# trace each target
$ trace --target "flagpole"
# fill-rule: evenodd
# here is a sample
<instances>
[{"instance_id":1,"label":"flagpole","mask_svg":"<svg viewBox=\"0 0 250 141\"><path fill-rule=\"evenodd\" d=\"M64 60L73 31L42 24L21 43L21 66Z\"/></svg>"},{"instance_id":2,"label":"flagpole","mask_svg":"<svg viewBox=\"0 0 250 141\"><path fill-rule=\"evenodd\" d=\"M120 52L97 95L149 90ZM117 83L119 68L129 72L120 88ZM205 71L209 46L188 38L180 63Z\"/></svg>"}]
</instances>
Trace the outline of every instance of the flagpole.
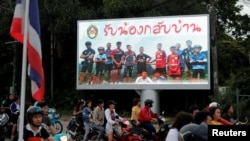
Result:
<instances>
[{"instance_id":1,"label":"flagpole","mask_svg":"<svg viewBox=\"0 0 250 141\"><path fill-rule=\"evenodd\" d=\"M21 99L20 106L20 111L19 120L20 120L19 124L18 141L23 141L24 126L25 112L25 98L26 92L25 94L26 86L26 80L27 70L26 72L27 66L27 50L28 38L28 34L29 16L29 8L30 0L26 0L25 3L25 8L24 25L24 30L23 35L24 33L23 50L22 67L22 71L21 88L21 92L20 101Z\"/></svg>"}]
</instances>

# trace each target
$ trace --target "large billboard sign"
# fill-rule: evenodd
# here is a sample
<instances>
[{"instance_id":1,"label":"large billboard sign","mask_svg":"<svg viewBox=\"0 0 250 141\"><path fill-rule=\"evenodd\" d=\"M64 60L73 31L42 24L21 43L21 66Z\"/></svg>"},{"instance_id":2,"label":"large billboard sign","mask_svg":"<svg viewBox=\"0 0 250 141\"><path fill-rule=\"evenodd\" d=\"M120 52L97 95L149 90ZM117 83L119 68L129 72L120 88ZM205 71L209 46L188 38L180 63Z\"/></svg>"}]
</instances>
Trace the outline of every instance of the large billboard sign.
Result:
<instances>
[{"instance_id":1,"label":"large billboard sign","mask_svg":"<svg viewBox=\"0 0 250 141\"><path fill-rule=\"evenodd\" d=\"M135 90L148 89L162 90L171 89L210 89L210 64L209 19L209 15L186 15L182 16L175 16L132 18L114 19L96 20L82 20L78 21L77 52L77 89L137 89Z\"/></svg>"}]
</instances>

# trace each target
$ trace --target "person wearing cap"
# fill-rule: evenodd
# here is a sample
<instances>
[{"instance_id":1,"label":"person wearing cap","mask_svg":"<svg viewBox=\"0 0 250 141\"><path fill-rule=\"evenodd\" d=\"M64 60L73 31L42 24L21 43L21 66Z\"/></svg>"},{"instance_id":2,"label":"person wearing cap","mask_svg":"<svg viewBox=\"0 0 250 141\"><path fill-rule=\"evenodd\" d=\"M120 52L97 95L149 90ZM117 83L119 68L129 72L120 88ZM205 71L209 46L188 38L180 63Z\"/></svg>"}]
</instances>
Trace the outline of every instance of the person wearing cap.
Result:
<instances>
[{"instance_id":1,"label":"person wearing cap","mask_svg":"<svg viewBox=\"0 0 250 141\"><path fill-rule=\"evenodd\" d=\"M168 70L168 74L172 79L173 80L180 80L181 75L180 62L180 58L176 51L176 47L175 46L171 46L170 49L171 55L170 53L167 57Z\"/></svg>"},{"instance_id":2,"label":"person wearing cap","mask_svg":"<svg viewBox=\"0 0 250 141\"><path fill-rule=\"evenodd\" d=\"M132 75L133 67L136 62L136 55L134 51L133 52L132 47L131 45L127 45L127 50L124 55L124 63L125 67L124 70L123 83L131 83L132 81Z\"/></svg>"},{"instance_id":3,"label":"person wearing cap","mask_svg":"<svg viewBox=\"0 0 250 141\"><path fill-rule=\"evenodd\" d=\"M95 58L96 67L95 72L96 70L95 75L93 80L93 84L102 84L103 82L104 76L106 65L107 58L105 53L104 52L105 48L104 50L104 47L99 47L98 49L98 53L99 53Z\"/></svg>"},{"instance_id":4,"label":"person wearing cap","mask_svg":"<svg viewBox=\"0 0 250 141\"><path fill-rule=\"evenodd\" d=\"M104 109L104 100L102 99L98 99L97 101L97 105L94 110L93 115L93 121L95 125L95 128L99 130L99 134L97 138L97 140L100 140L103 136L105 131L104 126L104 117L105 119L104 114L105 116Z\"/></svg>"},{"instance_id":5,"label":"person wearing cap","mask_svg":"<svg viewBox=\"0 0 250 141\"><path fill-rule=\"evenodd\" d=\"M163 50L162 49L162 45L163 44L159 43L157 45L157 50L155 54L155 60L151 61L151 63L156 62L155 67L161 74L163 76L167 79L166 66L166 60L167 56L165 51Z\"/></svg>"},{"instance_id":6,"label":"person wearing cap","mask_svg":"<svg viewBox=\"0 0 250 141\"><path fill-rule=\"evenodd\" d=\"M156 133L156 129L154 127L152 123L152 121L157 121L158 115L151 110L151 107L153 107L153 102L154 104L153 100L149 99L146 99L144 102L144 106L141 110L139 116L139 120L141 127L142 127L147 130L149 134L148 134L147 138L148 140L152 140L154 139L152 135Z\"/></svg>"},{"instance_id":7,"label":"person wearing cap","mask_svg":"<svg viewBox=\"0 0 250 141\"><path fill-rule=\"evenodd\" d=\"M200 52L202 48L200 45L195 45L194 48L194 54L191 56L190 61L190 62L192 66L192 77L194 80L198 80L198 74L200 78L200 80L205 80L205 71L206 67L207 59L206 55L204 53L200 53Z\"/></svg>"},{"instance_id":8,"label":"person wearing cap","mask_svg":"<svg viewBox=\"0 0 250 141\"><path fill-rule=\"evenodd\" d=\"M111 57L112 55L113 64L112 79L112 83L115 84L113 83L118 83L120 82L121 72L122 67L124 60L124 52L121 48L121 44L123 44L119 41L116 43L117 47L116 49L112 50Z\"/></svg>"},{"instance_id":9,"label":"person wearing cap","mask_svg":"<svg viewBox=\"0 0 250 141\"><path fill-rule=\"evenodd\" d=\"M106 69L107 75L108 83L111 83L111 74L113 67L113 62L111 54L112 52L111 48L111 44L109 41L106 46L106 48L105 53L107 58L106 65Z\"/></svg>"},{"instance_id":10,"label":"person wearing cap","mask_svg":"<svg viewBox=\"0 0 250 141\"><path fill-rule=\"evenodd\" d=\"M187 47L183 50L182 55L184 59L184 62L186 67L188 79L191 80L192 76L191 75L192 66L190 62L190 58L193 54L194 50L192 46L192 42L191 40L187 40L186 43Z\"/></svg>"},{"instance_id":11,"label":"person wearing cap","mask_svg":"<svg viewBox=\"0 0 250 141\"><path fill-rule=\"evenodd\" d=\"M92 72L94 60L93 60L95 53L95 52L91 47L92 43L90 41L86 41L85 44L85 45L87 49L85 49L82 53L80 57L82 59L84 59L84 61L82 61L82 67L80 73L80 77L79 84L82 84L85 78L85 73L88 72L88 84L91 84L92 78L93 80L92 76Z\"/></svg>"},{"instance_id":12,"label":"person wearing cap","mask_svg":"<svg viewBox=\"0 0 250 141\"><path fill-rule=\"evenodd\" d=\"M108 107L105 111L105 117L107 121L107 122L105 126L106 133L108 137L108 141L112 141L113 139L113 126L115 126L119 124L117 121L116 123L116 119L117 117L121 118L115 111L115 106L117 103L115 101L111 100L110 99L107 103Z\"/></svg>"}]
</instances>

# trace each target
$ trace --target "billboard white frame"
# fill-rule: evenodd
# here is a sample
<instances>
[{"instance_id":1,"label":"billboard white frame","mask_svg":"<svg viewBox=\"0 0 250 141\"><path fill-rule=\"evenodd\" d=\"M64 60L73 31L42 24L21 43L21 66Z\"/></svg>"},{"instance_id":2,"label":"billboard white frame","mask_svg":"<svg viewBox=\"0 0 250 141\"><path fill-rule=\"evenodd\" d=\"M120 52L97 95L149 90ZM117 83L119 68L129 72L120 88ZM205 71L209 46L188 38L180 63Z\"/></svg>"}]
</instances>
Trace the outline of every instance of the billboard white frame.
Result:
<instances>
[{"instance_id":1,"label":"billboard white frame","mask_svg":"<svg viewBox=\"0 0 250 141\"><path fill-rule=\"evenodd\" d=\"M200 89L207 90L211 89L210 57L210 29L209 14L202 14L200 15L192 15L170 16L152 17L130 18L115 19L87 20L79 20L77 23L77 51L76 74L76 88L79 90L87 89L98 90L96 89L102 90L106 89L108 90L113 89L122 90L129 89L141 90L145 89L164 90L189 90ZM207 80L204 82L198 82L184 81L176 83L174 82L158 84L137 84L133 83L127 84L108 84L110 83L103 84L89 85L85 82L84 84L79 84L79 79L80 63L82 60L80 56L82 52L85 48L85 41L92 41L92 47L98 55L97 47L102 46L106 48L106 42L112 42L112 49L114 49L117 41L122 41L122 49L126 52L126 40L131 42L127 44L132 44L132 49L136 51L136 55L138 52L139 44L136 44L139 35L136 37L126 34L120 32L120 34L114 37L110 37L111 32L104 31L104 25L112 24L118 26L123 26L125 30L124 23L127 22L126 25L128 27L134 24L138 25L141 24L150 23L151 25L160 23L161 25L165 24L167 26L171 25L172 29L167 33L156 33L155 38L160 37L152 41L154 45L152 48L156 51L156 44L162 41L163 45L163 49L169 54L169 47L180 41L173 41L173 37L174 38L182 39L182 49L186 48L185 43L186 40L193 40L193 45L198 44L202 46L207 52ZM99 36L101 40L105 42L96 41L99 40L96 37L87 35L87 28L92 25L96 26L98 30L97 36ZM154 60L154 52L152 55L152 49L146 52L151 55ZM143 38L150 38L146 35L143 35ZM130 33L134 33L131 28ZM166 40L162 40L165 36ZM152 37L155 35L148 35ZM170 44L165 45L166 42ZM123 77L121 74L121 80Z\"/></svg>"}]
</instances>

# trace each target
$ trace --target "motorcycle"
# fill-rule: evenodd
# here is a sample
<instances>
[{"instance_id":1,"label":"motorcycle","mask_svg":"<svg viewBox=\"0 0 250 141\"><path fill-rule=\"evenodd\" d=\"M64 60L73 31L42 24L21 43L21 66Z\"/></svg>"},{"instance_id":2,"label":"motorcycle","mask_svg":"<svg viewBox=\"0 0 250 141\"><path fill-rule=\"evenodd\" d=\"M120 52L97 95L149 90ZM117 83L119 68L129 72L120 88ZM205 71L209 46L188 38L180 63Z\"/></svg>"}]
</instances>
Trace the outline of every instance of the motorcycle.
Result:
<instances>
[{"instance_id":1,"label":"motorcycle","mask_svg":"<svg viewBox=\"0 0 250 141\"><path fill-rule=\"evenodd\" d=\"M116 117L116 121L120 124L113 127L113 141L142 141L142 138L138 135L133 133L132 130L130 123L126 118L122 118L122 119L118 117ZM94 136L91 139L91 141L96 141L98 136L98 134ZM105 136L102 139L101 137L101 141L106 141L108 140L107 135L103 135Z\"/></svg>"},{"instance_id":2,"label":"motorcycle","mask_svg":"<svg viewBox=\"0 0 250 141\"><path fill-rule=\"evenodd\" d=\"M53 136L53 137L55 141L68 141L69 137L69 135L65 133L60 133Z\"/></svg>"},{"instance_id":3,"label":"motorcycle","mask_svg":"<svg viewBox=\"0 0 250 141\"><path fill-rule=\"evenodd\" d=\"M57 132L57 133L61 133L63 131L63 127L60 117L62 116L60 114L55 111L57 110L53 108L49 108L48 112L49 114L47 115L51 118L53 126L54 126Z\"/></svg>"},{"instance_id":4,"label":"motorcycle","mask_svg":"<svg viewBox=\"0 0 250 141\"><path fill-rule=\"evenodd\" d=\"M9 118L8 114L4 113L0 113L0 140L3 141L4 141L11 129L11 125L12 126L10 121Z\"/></svg>"},{"instance_id":5,"label":"motorcycle","mask_svg":"<svg viewBox=\"0 0 250 141\"><path fill-rule=\"evenodd\" d=\"M153 135L154 141L165 141L165 139L171 127L171 124L167 124L165 121L167 120L162 116L158 116L157 121L159 126L159 130ZM140 137L141 137L143 141L147 141L146 137L147 137L149 133L148 132L148 131L140 126L136 125L136 121L131 121L132 126L135 133L136 134L140 135Z\"/></svg>"},{"instance_id":6,"label":"motorcycle","mask_svg":"<svg viewBox=\"0 0 250 141\"><path fill-rule=\"evenodd\" d=\"M72 117L68 125L67 126L67 131L65 132L69 133L70 138L74 141L79 141L83 140L85 132L85 131L84 127L80 127L80 126L79 122L78 124L75 117ZM91 122L90 125L90 131L88 135L88 139L91 139L93 136L98 135L98 131L99 133L98 129L96 129L93 122Z\"/></svg>"}]
</instances>

